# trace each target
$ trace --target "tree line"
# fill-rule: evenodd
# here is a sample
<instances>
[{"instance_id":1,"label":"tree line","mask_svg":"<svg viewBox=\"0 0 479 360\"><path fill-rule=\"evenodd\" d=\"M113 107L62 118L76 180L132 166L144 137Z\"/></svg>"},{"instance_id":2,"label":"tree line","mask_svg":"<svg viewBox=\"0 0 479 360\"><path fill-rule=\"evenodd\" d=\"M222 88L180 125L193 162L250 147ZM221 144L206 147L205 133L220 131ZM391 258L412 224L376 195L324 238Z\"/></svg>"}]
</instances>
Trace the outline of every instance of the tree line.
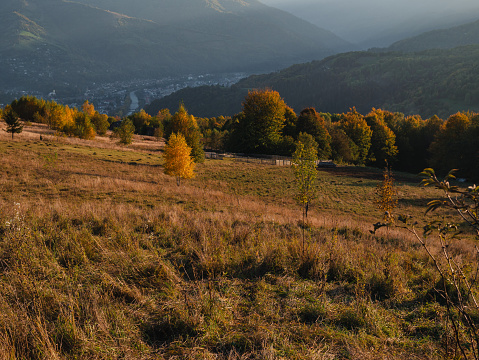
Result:
<instances>
[{"instance_id":1,"label":"tree line","mask_svg":"<svg viewBox=\"0 0 479 360\"><path fill-rule=\"evenodd\" d=\"M345 113L337 114L319 112L311 107L303 109L298 115L286 104L277 91L267 90L250 90L242 104L243 110L233 117L219 117L207 119L197 119L205 145L213 149L245 153L291 155L295 149L295 143L302 134L311 134L317 144L318 155L320 159L331 159L338 162L383 167L386 162L397 169L412 172L419 172L428 167L433 167L439 171L446 172L453 168L458 168L458 176L470 179L479 179L479 114L474 112L459 112L450 116L444 120L435 115L425 120L418 115L406 116L402 113L373 108L369 113L363 115L354 108Z\"/></svg>"},{"instance_id":2,"label":"tree line","mask_svg":"<svg viewBox=\"0 0 479 360\"><path fill-rule=\"evenodd\" d=\"M458 176L470 179L479 179L479 141L479 114L472 112L459 112L444 119L434 116L423 120L419 115L406 116L402 113L373 108L370 112L364 115L352 107L348 112L337 114L320 112L312 107L305 108L298 114L286 104L277 91L265 89L249 91L242 103L242 111L231 117L197 118L189 113L182 103L173 116L168 109L161 109L154 117L143 110L121 119L99 114L90 103L85 102L80 110L32 97L21 97L3 110L4 114L14 111L21 120L48 124L51 128L71 136L77 136L84 139L92 139L96 134L104 135L108 129L112 129L121 142L128 144L133 133L168 139L173 134L182 134L196 163L204 160L204 149L254 154L273 154L290 156L295 150L295 143L302 134L310 134L317 145L318 158L331 159L338 162L383 167L386 161L396 169L417 173L426 167L433 167L438 171L446 172L453 168L459 168Z\"/></svg>"},{"instance_id":3,"label":"tree line","mask_svg":"<svg viewBox=\"0 0 479 360\"><path fill-rule=\"evenodd\" d=\"M117 138L120 143L126 145L131 143L134 134L155 136L158 140L164 137L169 138L172 133L181 133L192 150L192 155L196 162L204 161L204 154L202 142L202 135L194 116L188 114L184 106L180 105L178 111L172 116L167 108L159 111L157 115L151 116L143 110L120 119L119 117L110 117L95 110L94 105L85 100L80 109L59 104L54 101L47 101L31 96L23 96L0 110L0 117L7 122L7 131L13 134L21 131L23 126L19 121L48 124L49 128L60 134L88 140L93 138L97 135L102 136L106 135L108 130L112 130L112 137ZM10 126L9 122L17 124Z\"/></svg>"}]
</instances>

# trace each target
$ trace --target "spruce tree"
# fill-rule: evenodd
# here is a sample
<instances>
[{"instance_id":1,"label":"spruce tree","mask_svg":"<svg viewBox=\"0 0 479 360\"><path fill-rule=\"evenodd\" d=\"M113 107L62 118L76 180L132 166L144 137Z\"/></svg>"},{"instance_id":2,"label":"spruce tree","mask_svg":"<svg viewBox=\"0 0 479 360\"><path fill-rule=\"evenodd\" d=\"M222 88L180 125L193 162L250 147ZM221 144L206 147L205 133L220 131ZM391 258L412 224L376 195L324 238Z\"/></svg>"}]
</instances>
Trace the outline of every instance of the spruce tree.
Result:
<instances>
[{"instance_id":1,"label":"spruce tree","mask_svg":"<svg viewBox=\"0 0 479 360\"><path fill-rule=\"evenodd\" d=\"M9 107L7 107L4 112L3 114L3 118L7 125L7 127L6 131L12 134L12 141L15 133L21 133L23 130L24 125L21 122L17 114Z\"/></svg>"}]
</instances>

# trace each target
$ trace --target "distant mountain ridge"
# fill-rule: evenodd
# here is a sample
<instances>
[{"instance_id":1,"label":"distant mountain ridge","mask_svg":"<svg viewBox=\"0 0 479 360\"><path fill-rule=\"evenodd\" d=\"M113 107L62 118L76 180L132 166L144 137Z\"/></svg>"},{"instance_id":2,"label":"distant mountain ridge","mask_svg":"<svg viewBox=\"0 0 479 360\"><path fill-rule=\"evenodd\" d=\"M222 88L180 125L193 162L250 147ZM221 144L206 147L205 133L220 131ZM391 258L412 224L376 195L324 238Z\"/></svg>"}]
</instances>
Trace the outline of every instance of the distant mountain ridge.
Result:
<instances>
[{"instance_id":1,"label":"distant mountain ridge","mask_svg":"<svg viewBox=\"0 0 479 360\"><path fill-rule=\"evenodd\" d=\"M375 47L387 47L396 42L431 30L448 28L474 21L479 15L479 2L472 0L461 0L457 1L443 0L409 0L395 1L373 0L352 1L348 0L298 0L294 1L262 0L268 4L276 4L280 8L321 27L329 29L341 37L358 45L359 48L364 50Z\"/></svg>"},{"instance_id":2,"label":"distant mountain ridge","mask_svg":"<svg viewBox=\"0 0 479 360\"><path fill-rule=\"evenodd\" d=\"M332 56L323 60L293 66L275 73L249 77L228 88L217 86L185 89L153 102L144 109L151 114L156 114L160 109L167 108L175 112L181 100L192 114L201 117L212 117L222 115L233 115L241 111L241 103L249 89L268 88L278 91L288 105L298 113L306 107L315 107L317 111L335 113L347 112L352 107L363 113L369 112L373 107L405 113L407 115L418 114L427 118L435 114L445 117L462 110L470 110L479 111L479 44L445 50L431 50L415 53L381 52L374 51L345 53Z\"/></svg>"},{"instance_id":3,"label":"distant mountain ridge","mask_svg":"<svg viewBox=\"0 0 479 360\"><path fill-rule=\"evenodd\" d=\"M413 52L431 49L448 49L460 46L479 44L479 20L473 22L451 28L431 31L409 38L396 42L386 49L389 51L396 51Z\"/></svg>"},{"instance_id":4,"label":"distant mountain ridge","mask_svg":"<svg viewBox=\"0 0 479 360\"><path fill-rule=\"evenodd\" d=\"M50 88L83 86L88 83L129 79L158 77L192 73L223 72L233 71L256 72L272 71L292 64L321 58L351 48L350 44L331 33L284 12L264 5L255 0L142 0L133 1L89 0L70 1L64 0L2 0L0 7L0 21L5 30L0 40L0 74L3 80L0 86L6 89L14 87Z\"/></svg>"}]
</instances>

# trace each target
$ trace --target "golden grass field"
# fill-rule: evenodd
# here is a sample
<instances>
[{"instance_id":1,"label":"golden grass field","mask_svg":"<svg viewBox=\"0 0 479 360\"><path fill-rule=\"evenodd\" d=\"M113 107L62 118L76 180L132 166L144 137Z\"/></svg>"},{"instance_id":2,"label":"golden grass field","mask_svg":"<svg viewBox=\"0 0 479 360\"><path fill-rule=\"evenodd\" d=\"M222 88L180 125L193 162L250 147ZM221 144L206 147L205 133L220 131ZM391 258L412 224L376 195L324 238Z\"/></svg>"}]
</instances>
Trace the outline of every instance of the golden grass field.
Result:
<instances>
[{"instance_id":1,"label":"golden grass field","mask_svg":"<svg viewBox=\"0 0 479 360\"><path fill-rule=\"evenodd\" d=\"M403 229L381 229L373 236L370 231L382 215L374 203L376 186L381 178L381 170L347 167L319 171L318 194L307 221L305 250L302 246L301 209L294 203L294 179L290 168L213 159L197 165L195 178L177 186L175 179L163 174L161 151L164 144L145 137L135 137L133 144L123 148L107 137L88 141L57 136L42 125L33 124L12 137L0 128L0 359L437 359L453 356L452 335L446 326L445 306L435 297L434 287L439 278L431 262L417 241ZM438 190L418 187L419 177L396 173L399 201L397 212L410 214L423 221L426 202L441 195ZM474 238L466 236L450 245L457 262L473 263ZM429 243L434 254L441 250L432 236Z\"/></svg>"}]
</instances>

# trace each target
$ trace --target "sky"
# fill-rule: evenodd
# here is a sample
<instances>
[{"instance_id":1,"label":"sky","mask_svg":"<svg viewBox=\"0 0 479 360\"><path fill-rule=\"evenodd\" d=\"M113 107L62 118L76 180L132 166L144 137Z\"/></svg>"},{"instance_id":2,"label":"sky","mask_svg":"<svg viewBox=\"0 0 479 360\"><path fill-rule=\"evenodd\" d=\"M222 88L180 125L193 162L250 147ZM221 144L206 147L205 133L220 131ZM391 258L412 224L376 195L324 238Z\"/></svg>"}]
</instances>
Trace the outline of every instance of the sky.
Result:
<instances>
[{"instance_id":1,"label":"sky","mask_svg":"<svg viewBox=\"0 0 479 360\"><path fill-rule=\"evenodd\" d=\"M366 46L382 46L389 45L391 41L395 41L407 36L438 28L446 28L479 19L479 0L474 0L259 0L264 4L285 10L318 26L331 31L348 41Z\"/></svg>"}]
</instances>

